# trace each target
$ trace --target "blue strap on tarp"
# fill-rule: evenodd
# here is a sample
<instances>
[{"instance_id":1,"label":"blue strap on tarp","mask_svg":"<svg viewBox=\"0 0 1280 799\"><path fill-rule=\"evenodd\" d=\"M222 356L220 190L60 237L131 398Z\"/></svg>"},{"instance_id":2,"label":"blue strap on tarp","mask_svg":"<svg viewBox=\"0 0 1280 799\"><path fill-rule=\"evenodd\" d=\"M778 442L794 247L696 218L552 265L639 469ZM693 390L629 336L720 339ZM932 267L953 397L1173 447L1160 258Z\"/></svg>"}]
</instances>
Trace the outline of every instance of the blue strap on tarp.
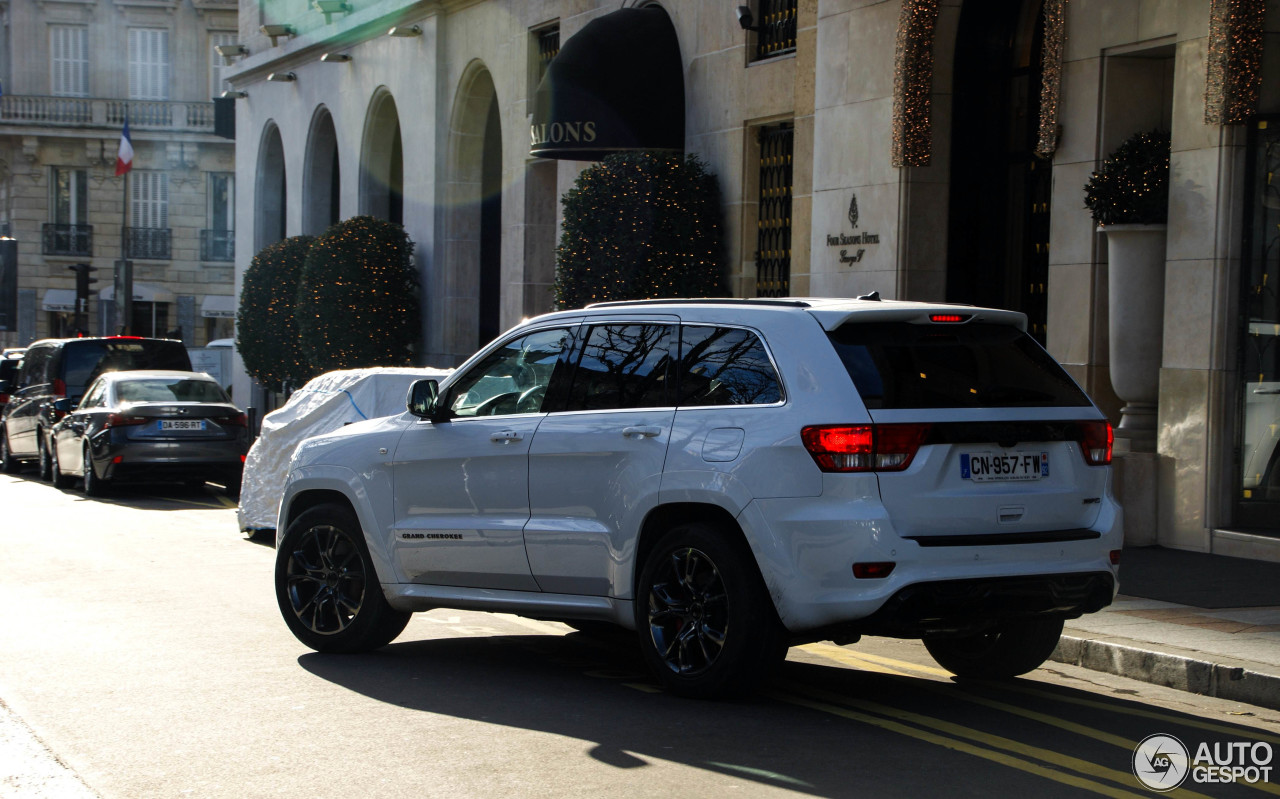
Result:
<instances>
[{"instance_id":1,"label":"blue strap on tarp","mask_svg":"<svg viewBox=\"0 0 1280 799\"><path fill-rule=\"evenodd\" d=\"M369 417L363 413L348 390L344 389L336 391L326 391L315 389L299 389L294 393L309 393L332 394L340 393L345 394L356 412L363 419L367 420Z\"/></svg>"}]
</instances>

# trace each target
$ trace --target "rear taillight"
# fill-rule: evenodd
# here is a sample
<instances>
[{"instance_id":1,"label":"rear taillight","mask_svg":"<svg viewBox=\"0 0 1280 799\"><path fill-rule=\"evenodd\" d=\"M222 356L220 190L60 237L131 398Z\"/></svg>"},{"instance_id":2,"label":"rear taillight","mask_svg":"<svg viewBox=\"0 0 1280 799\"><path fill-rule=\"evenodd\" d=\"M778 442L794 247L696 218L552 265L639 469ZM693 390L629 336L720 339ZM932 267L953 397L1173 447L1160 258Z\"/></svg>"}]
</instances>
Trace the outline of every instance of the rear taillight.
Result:
<instances>
[{"instance_id":1,"label":"rear taillight","mask_svg":"<svg viewBox=\"0 0 1280 799\"><path fill-rule=\"evenodd\" d=\"M1112 455L1114 437L1114 432L1110 423L1106 421L1088 421L1077 423L1077 439L1080 444L1083 456L1088 465L1111 465Z\"/></svg>"},{"instance_id":2,"label":"rear taillight","mask_svg":"<svg viewBox=\"0 0 1280 799\"><path fill-rule=\"evenodd\" d=\"M215 418L214 421L220 425L225 427L229 426L236 427L247 427L247 416L244 412L239 414Z\"/></svg>"},{"instance_id":3,"label":"rear taillight","mask_svg":"<svg viewBox=\"0 0 1280 799\"><path fill-rule=\"evenodd\" d=\"M886 472L901 471L907 469L931 428L929 424L875 424L844 426L829 425L804 427L801 432L803 444L823 472Z\"/></svg>"},{"instance_id":4,"label":"rear taillight","mask_svg":"<svg viewBox=\"0 0 1280 799\"><path fill-rule=\"evenodd\" d=\"M6 404L10 401L10 396L8 393L0 392L0 404Z\"/></svg>"},{"instance_id":5,"label":"rear taillight","mask_svg":"<svg viewBox=\"0 0 1280 799\"><path fill-rule=\"evenodd\" d=\"M149 420L144 417L137 417L114 413L108 416L104 424L104 429L115 427L133 426L146 424Z\"/></svg>"},{"instance_id":6,"label":"rear taillight","mask_svg":"<svg viewBox=\"0 0 1280 799\"><path fill-rule=\"evenodd\" d=\"M66 396L66 385L65 381L55 378L51 383L51 389L53 395L60 398Z\"/></svg>"}]
</instances>

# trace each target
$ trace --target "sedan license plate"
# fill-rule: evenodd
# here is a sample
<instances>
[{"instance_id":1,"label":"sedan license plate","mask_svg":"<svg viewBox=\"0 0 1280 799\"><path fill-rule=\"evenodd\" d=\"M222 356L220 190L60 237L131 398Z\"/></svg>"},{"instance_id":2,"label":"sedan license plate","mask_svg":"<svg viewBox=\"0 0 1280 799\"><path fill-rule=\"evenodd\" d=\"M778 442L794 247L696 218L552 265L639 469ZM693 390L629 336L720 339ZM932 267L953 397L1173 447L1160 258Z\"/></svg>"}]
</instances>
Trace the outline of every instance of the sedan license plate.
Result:
<instances>
[{"instance_id":1,"label":"sedan license plate","mask_svg":"<svg viewBox=\"0 0 1280 799\"><path fill-rule=\"evenodd\" d=\"M1014 451L1012 452L984 452L962 453L960 457L961 478L977 482L1000 481L1033 481L1049 476L1049 458L1047 452L1034 452Z\"/></svg>"},{"instance_id":2,"label":"sedan license plate","mask_svg":"<svg viewBox=\"0 0 1280 799\"><path fill-rule=\"evenodd\" d=\"M204 420L178 419L174 420L168 419L158 421L159 430L164 431L202 431L206 428Z\"/></svg>"}]
</instances>

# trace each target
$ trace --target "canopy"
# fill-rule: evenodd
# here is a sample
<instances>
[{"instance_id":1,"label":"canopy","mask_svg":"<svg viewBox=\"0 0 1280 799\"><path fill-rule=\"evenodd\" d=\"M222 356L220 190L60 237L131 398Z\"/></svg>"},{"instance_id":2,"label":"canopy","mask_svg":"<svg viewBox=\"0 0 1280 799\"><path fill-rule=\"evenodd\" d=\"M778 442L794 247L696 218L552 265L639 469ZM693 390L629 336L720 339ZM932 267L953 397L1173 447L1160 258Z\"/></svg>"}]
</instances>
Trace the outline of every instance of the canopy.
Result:
<instances>
[{"instance_id":1,"label":"canopy","mask_svg":"<svg viewBox=\"0 0 1280 799\"><path fill-rule=\"evenodd\" d=\"M550 64L534 95L531 130L531 156L575 160L598 160L611 153L632 150L684 150L685 105L682 62L676 32L666 12L657 7L620 9L593 20L565 42Z\"/></svg>"}]
</instances>

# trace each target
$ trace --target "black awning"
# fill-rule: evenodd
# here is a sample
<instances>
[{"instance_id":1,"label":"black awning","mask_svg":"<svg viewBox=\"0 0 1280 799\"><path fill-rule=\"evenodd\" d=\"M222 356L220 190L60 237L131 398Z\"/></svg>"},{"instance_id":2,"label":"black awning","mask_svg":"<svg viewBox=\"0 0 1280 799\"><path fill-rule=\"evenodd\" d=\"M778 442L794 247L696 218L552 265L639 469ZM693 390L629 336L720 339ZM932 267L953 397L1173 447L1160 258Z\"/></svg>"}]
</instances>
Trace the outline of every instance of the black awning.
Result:
<instances>
[{"instance_id":1,"label":"black awning","mask_svg":"<svg viewBox=\"0 0 1280 799\"><path fill-rule=\"evenodd\" d=\"M656 7L619 9L594 20L566 41L550 64L535 93L531 129L531 154L537 157L580 160L598 160L613 152L633 150L684 150L684 106L683 69L676 32L666 12Z\"/></svg>"}]
</instances>

